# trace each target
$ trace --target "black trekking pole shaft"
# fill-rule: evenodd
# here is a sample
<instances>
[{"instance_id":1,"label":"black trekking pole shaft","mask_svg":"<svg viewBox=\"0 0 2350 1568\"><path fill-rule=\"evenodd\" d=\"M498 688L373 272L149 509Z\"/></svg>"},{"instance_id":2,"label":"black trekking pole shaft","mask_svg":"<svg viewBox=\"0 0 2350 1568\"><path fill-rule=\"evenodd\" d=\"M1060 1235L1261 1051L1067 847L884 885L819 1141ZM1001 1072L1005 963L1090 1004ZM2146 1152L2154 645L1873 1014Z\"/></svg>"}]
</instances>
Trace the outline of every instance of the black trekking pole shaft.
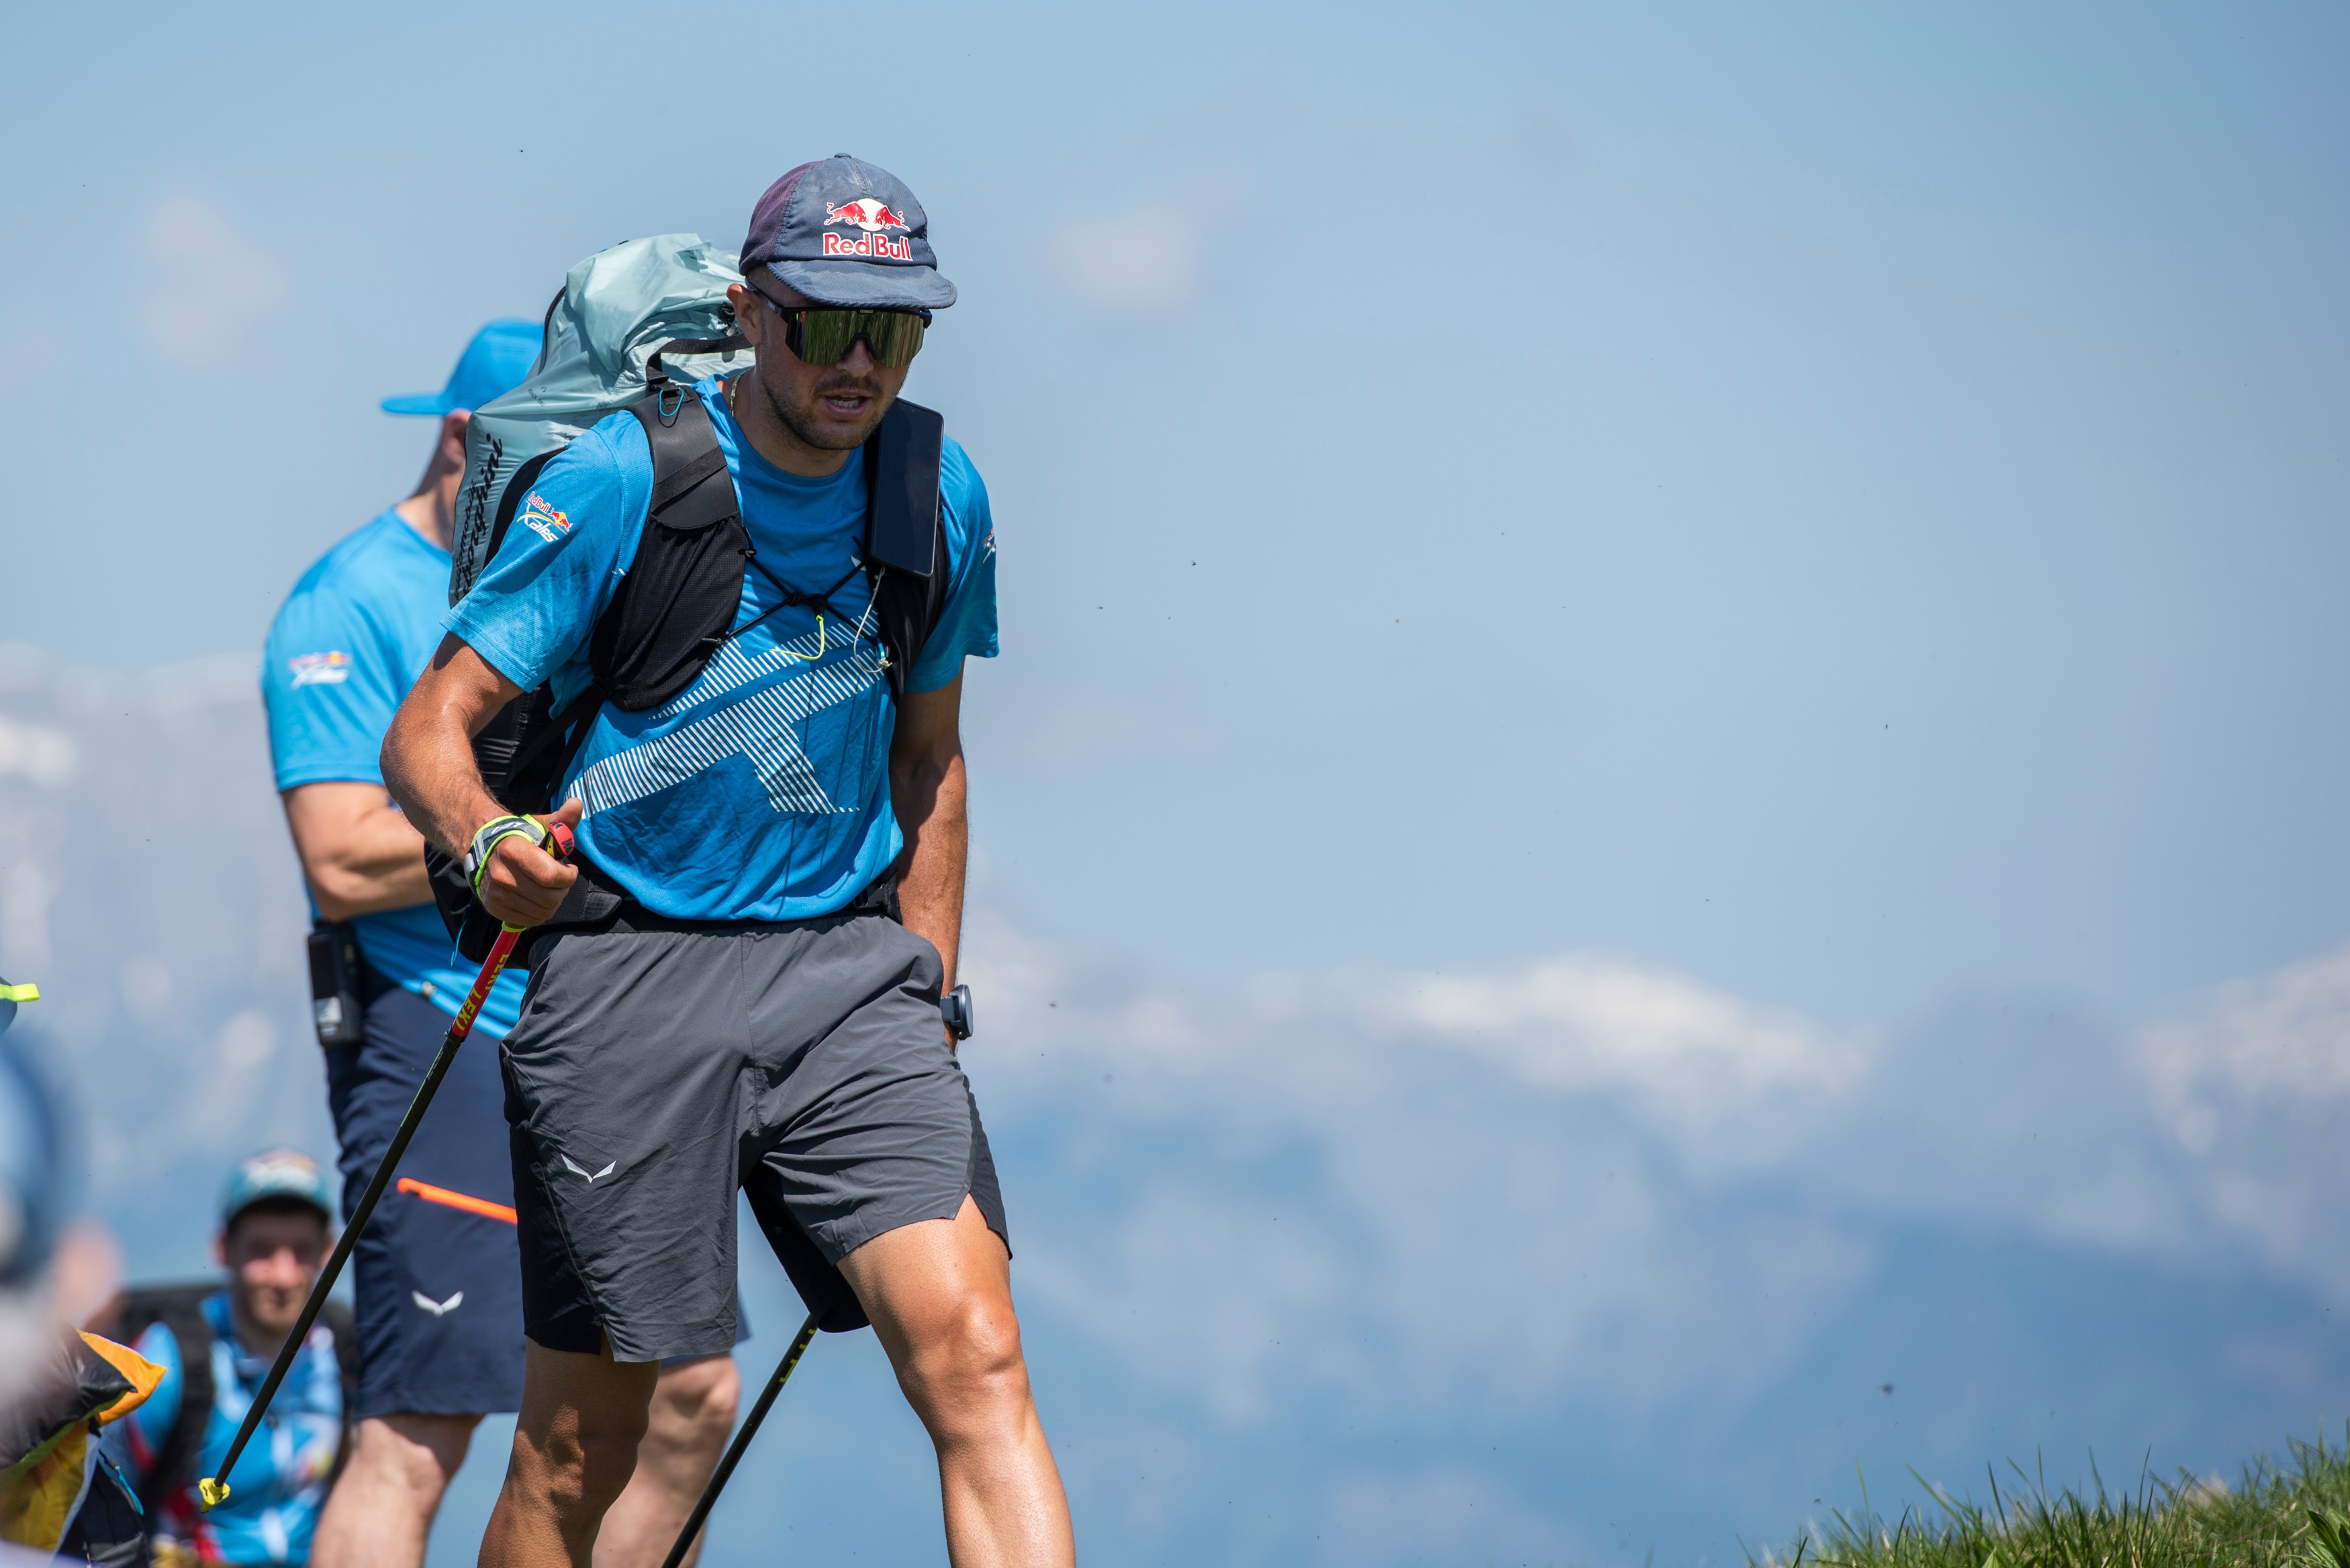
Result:
<instances>
[{"instance_id":1,"label":"black trekking pole shaft","mask_svg":"<svg viewBox=\"0 0 2350 1568\"><path fill-rule=\"evenodd\" d=\"M663 1563L662 1568L679 1568L702 1527L716 1501L817 1330L817 1316L812 1313L804 1324L738 1431Z\"/></svg>"},{"instance_id":2,"label":"black trekking pole shaft","mask_svg":"<svg viewBox=\"0 0 2350 1568\"><path fill-rule=\"evenodd\" d=\"M501 930L465 1002L441 1045L360 1200L317 1278L296 1324L282 1345L267 1376L252 1402L215 1475L199 1481L199 1496L206 1511L226 1498L230 1490L224 1482L262 1420L340 1273L463 1041L469 1035L482 1002L512 950L521 929L507 926Z\"/></svg>"}]
</instances>

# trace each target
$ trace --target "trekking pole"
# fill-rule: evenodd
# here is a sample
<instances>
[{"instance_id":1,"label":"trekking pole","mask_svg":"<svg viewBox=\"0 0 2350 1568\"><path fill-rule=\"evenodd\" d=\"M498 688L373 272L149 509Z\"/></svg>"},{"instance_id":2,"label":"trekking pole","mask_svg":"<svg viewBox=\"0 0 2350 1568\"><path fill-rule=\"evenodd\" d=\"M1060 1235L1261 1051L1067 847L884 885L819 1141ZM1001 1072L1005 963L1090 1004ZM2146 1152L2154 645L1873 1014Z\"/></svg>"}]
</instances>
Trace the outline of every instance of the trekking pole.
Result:
<instances>
[{"instance_id":1,"label":"trekking pole","mask_svg":"<svg viewBox=\"0 0 2350 1568\"><path fill-rule=\"evenodd\" d=\"M282 1345L267 1376L250 1406L215 1475L198 1480L202 1508L207 1512L229 1497L230 1488L225 1481L263 1418L378 1203L463 1041L468 1037L484 1000L525 928L504 925L434 1057L359 1204L312 1289L298 1319ZM563 824L548 821L549 839L545 846L558 860L569 857L573 836Z\"/></svg>"},{"instance_id":2,"label":"trekking pole","mask_svg":"<svg viewBox=\"0 0 2350 1568\"><path fill-rule=\"evenodd\" d=\"M680 1568L723 1490L817 1330L817 1315L812 1312L786 1351L710 1480L664 1561L661 1568Z\"/></svg>"}]
</instances>

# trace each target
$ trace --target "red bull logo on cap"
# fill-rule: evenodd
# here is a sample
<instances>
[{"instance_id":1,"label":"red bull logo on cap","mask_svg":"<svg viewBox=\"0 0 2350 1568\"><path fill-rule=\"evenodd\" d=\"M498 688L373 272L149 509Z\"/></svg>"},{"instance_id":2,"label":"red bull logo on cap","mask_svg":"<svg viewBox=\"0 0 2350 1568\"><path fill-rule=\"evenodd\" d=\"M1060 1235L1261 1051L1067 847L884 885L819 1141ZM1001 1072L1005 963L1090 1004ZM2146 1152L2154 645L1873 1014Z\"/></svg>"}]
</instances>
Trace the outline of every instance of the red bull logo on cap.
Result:
<instances>
[{"instance_id":1,"label":"red bull logo on cap","mask_svg":"<svg viewBox=\"0 0 2350 1568\"><path fill-rule=\"evenodd\" d=\"M865 198L837 205L827 203L827 230L822 238L823 255L905 261L912 261L910 244L907 239L890 239L887 230L908 231L911 226L879 199ZM853 224L863 233L854 239L830 232L830 224Z\"/></svg>"},{"instance_id":2,"label":"red bull logo on cap","mask_svg":"<svg viewBox=\"0 0 2350 1568\"><path fill-rule=\"evenodd\" d=\"M889 229L907 230L910 226L884 203L877 199L867 198L837 205L827 204L827 224L853 223L868 232Z\"/></svg>"}]
</instances>

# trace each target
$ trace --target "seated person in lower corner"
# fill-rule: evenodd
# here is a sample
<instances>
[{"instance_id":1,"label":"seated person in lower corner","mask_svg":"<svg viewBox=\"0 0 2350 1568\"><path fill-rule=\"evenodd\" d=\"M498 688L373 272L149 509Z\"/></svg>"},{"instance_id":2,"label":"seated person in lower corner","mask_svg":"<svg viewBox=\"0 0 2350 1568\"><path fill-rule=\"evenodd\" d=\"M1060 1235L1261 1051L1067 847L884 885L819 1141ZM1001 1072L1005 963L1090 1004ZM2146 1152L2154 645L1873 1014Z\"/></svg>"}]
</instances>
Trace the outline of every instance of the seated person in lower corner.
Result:
<instances>
[{"instance_id":1,"label":"seated person in lower corner","mask_svg":"<svg viewBox=\"0 0 2350 1568\"><path fill-rule=\"evenodd\" d=\"M35 999L38 988L0 981L0 1568L41 1568L54 1561L138 1568L149 1562L142 1515L120 1472L88 1451L103 1431L129 1416L159 1385L161 1370L119 1345L68 1325L110 1284L114 1271L110 1242L88 1224L68 1223L58 1112L45 1081L5 1038L19 1002Z\"/></svg>"},{"instance_id":2,"label":"seated person in lower corner","mask_svg":"<svg viewBox=\"0 0 2350 1568\"><path fill-rule=\"evenodd\" d=\"M324 1317L314 1324L271 1406L267 1422L240 1457L226 1500L207 1514L199 1505L194 1483L213 1474L301 1311L334 1241L327 1177L308 1156L281 1149L249 1158L234 1171L224 1194L214 1254L231 1275L224 1287L193 1303L192 1313L158 1317L134 1342L140 1355L165 1368L162 1382L138 1411L108 1429L104 1451L130 1477L148 1510L157 1568L200 1563L303 1564L309 1561L313 1532L335 1472L346 1429L342 1349Z\"/></svg>"}]
</instances>

